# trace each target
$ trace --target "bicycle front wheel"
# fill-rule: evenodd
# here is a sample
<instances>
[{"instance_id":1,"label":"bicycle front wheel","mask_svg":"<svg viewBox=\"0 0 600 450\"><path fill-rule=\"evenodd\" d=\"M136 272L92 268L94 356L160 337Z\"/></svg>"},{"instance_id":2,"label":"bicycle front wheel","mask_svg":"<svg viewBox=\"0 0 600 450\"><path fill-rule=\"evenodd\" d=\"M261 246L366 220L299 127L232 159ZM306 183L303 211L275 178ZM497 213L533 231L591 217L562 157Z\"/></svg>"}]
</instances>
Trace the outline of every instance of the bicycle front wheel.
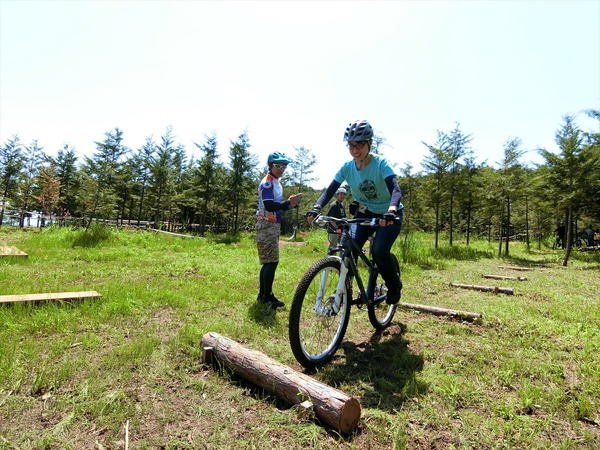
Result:
<instances>
[{"instance_id":1,"label":"bicycle front wheel","mask_svg":"<svg viewBox=\"0 0 600 450\"><path fill-rule=\"evenodd\" d=\"M397 309L397 305L388 305L385 300L372 303L369 303L367 308L369 319L374 328L381 331L387 328L391 323ZM374 299L387 295L387 288L381 275L377 274L376 278L372 281L374 288ZM400 272L399 264L396 255L392 254L394 265L399 275Z\"/></svg>"},{"instance_id":2,"label":"bicycle front wheel","mask_svg":"<svg viewBox=\"0 0 600 450\"><path fill-rule=\"evenodd\" d=\"M351 286L347 279L342 290L340 301L336 304L335 293L340 278L341 260L335 257L329 257L317 261L306 273L300 282L296 290L290 310L289 321L289 337L292 351L298 362L307 369L312 369L330 361L341 344L348 325L350 312Z\"/></svg>"}]
</instances>

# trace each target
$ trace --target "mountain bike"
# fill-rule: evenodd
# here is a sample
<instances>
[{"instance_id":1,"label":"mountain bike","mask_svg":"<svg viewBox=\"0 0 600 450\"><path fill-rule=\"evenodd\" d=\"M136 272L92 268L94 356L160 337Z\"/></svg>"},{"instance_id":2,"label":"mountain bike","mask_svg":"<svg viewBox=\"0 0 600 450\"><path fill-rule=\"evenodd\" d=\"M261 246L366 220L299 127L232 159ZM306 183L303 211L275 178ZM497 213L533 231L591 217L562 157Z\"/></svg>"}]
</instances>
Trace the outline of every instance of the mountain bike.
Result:
<instances>
[{"instance_id":1,"label":"mountain bike","mask_svg":"<svg viewBox=\"0 0 600 450\"><path fill-rule=\"evenodd\" d=\"M370 321L376 330L385 330L390 324L398 306L386 304L387 288L370 253L366 255L354 240L350 231L352 226L367 226L376 227L377 219L341 219L320 215L313 220L313 225L325 228L330 232L338 232L341 236L339 245L332 250L340 255L331 255L317 261L306 272L298 285L291 305L289 317L289 337L292 351L298 362L307 369L313 369L330 361L341 344L348 326L351 306L361 309L366 307ZM353 279L358 289L357 297L352 297ZM396 256L392 254L396 270L400 273L399 263ZM366 287L360 272L367 276ZM359 255L356 261L352 255L353 251Z\"/></svg>"}]
</instances>

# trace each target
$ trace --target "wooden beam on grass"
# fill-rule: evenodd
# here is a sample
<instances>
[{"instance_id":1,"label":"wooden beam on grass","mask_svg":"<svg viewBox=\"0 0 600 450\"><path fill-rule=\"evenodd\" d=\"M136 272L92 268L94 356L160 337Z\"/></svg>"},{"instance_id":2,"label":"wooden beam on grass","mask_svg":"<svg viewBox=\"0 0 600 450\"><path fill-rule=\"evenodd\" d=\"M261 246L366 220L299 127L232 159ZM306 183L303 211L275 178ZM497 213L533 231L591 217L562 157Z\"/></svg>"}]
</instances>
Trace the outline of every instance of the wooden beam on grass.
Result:
<instances>
[{"instance_id":1,"label":"wooden beam on grass","mask_svg":"<svg viewBox=\"0 0 600 450\"><path fill-rule=\"evenodd\" d=\"M101 294L95 291L81 291L79 292L44 293L13 295L0 295L0 304L4 303L27 302L53 301L68 300L77 300L87 298L94 298L101 297Z\"/></svg>"},{"instance_id":2,"label":"wooden beam on grass","mask_svg":"<svg viewBox=\"0 0 600 450\"><path fill-rule=\"evenodd\" d=\"M234 341L215 332L208 332L202 338L203 354L209 359L202 362L207 363L217 363L231 370L237 375L281 397L307 413L312 410L319 419L342 432L347 433L353 430L360 420L361 408L358 400L305 374L298 372L291 368L275 361L259 351L249 349Z\"/></svg>"},{"instance_id":3,"label":"wooden beam on grass","mask_svg":"<svg viewBox=\"0 0 600 450\"><path fill-rule=\"evenodd\" d=\"M460 311L443 308L417 304L412 304L400 302L399 301L398 306L404 308L418 311L432 314L442 316L450 316L459 319L473 322L482 318L482 314L479 313Z\"/></svg>"},{"instance_id":4,"label":"wooden beam on grass","mask_svg":"<svg viewBox=\"0 0 600 450\"><path fill-rule=\"evenodd\" d=\"M471 285L455 283L450 283L450 286L467 289L477 290L486 292L501 293L509 295L514 295L514 291L512 288L508 288L493 286L489 286Z\"/></svg>"},{"instance_id":5,"label":"wooden beam on grass","mask_svg":"<svg viewBox=\"0 0 600 450\"><path fill-rule=\"evenodd\" d=\"M0 246L0 257L20 257L27 258L28 254L13 246Z\"/></svg>"},{"instance_id":6,"label":"wooden beam on grass","mask_svg":"<svg viewBox=\"0 0 600 450\"><path fill-rule=\"evenodd\" d=\"M504 276L498 275L482 274L482 277L488 279L506 280L521 281L526 281L528 277L522 277Z\"/></svg>"}]
</instances>

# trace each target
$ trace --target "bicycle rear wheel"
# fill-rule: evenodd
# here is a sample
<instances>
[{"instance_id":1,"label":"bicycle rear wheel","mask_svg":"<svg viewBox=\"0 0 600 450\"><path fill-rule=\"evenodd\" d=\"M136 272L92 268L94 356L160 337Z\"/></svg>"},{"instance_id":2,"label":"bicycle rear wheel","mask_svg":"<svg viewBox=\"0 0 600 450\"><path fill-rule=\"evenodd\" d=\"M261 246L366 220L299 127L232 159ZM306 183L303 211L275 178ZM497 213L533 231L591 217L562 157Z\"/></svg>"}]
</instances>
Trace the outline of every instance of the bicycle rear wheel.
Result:
<instances>
[{"instance_id":1,"label":"bicycle rear wheel","mask_svg":"<svg viewBox=\"0 0 600 450\"><path fill-rule=\"evenodd\" d=\"M374 328L381 331L388 327L391 323L396 311L398 305L388 305L385 300L375 303L369 303L367 308L369 319ZM376 299L387 294L387 288L383 279L379 273L374 281L373 279L374 287L374 298ZM392 253L394 264L398 273L400 273L399 263L395 255Z\"/></svg>"},{"instance_id":2,"label":"bicycle rear wheel","mask_svg":"<svg viewBox=\"0 0 600 450\"><path fill-rule=\"evenodd\" d=\"M346 281L339 308L335 307L335 292L340 276L341 262L339 258L329 257L318 261L309 269L301 280L296 290L290 310L289 321L289 338L293 353L298 362L308 370L324 364L330 361L341 344L348 325L350 313L351 285Z\"/></svg>"}]
</instances>

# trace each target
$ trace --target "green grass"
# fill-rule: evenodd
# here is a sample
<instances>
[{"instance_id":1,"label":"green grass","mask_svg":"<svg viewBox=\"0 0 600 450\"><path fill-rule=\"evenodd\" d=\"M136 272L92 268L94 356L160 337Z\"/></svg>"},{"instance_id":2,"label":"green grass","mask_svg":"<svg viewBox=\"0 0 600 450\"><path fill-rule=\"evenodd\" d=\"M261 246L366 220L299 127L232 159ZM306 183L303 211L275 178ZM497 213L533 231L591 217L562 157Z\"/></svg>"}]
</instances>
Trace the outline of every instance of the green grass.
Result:
<instances>
[{"instance_id":1,"label":"green grass","mask_svg":"<svg viewBox=\"0 0 600 450\"><path fill-rule=\"evenodd\" d=\"M277 313L256 303L259 265L252 234L187 239L141 231L45 229L25 232L2 228L0 234L2 245L13 245L29 254L28 259L0 259L0 294L98 290L103 298L72 302L22 303L0 306L0 449L125 448L125 427L128 423L130 448L426 449L431 448L526 449L600 449L600 252L574 252L568 267L561 267L563 252L511 244L511 258L496 258L497 244L480 241L433 249L433 236L417 234L398 239L395 250L401 262L404 285L402 301L482 313L483 321L474 324L400 309L390 329L375 335L365 312L353 309L347 337L333 361L312 376L360 399L362 418L355 432L344 436L316 420L298 419L291 405L233 375L218 373L201 363L202 335L213 330L298 370L287 339L287 315L295 287L305 270L326 252L326 234L318 230L283 245L274 290L288 305ZM450 282L513 287L515 296L452 288ZM528 277L527 282L482 279L483 273ZM534 270L519 273L499 266L522 265Z\"/></svg>"}]
</instances>

